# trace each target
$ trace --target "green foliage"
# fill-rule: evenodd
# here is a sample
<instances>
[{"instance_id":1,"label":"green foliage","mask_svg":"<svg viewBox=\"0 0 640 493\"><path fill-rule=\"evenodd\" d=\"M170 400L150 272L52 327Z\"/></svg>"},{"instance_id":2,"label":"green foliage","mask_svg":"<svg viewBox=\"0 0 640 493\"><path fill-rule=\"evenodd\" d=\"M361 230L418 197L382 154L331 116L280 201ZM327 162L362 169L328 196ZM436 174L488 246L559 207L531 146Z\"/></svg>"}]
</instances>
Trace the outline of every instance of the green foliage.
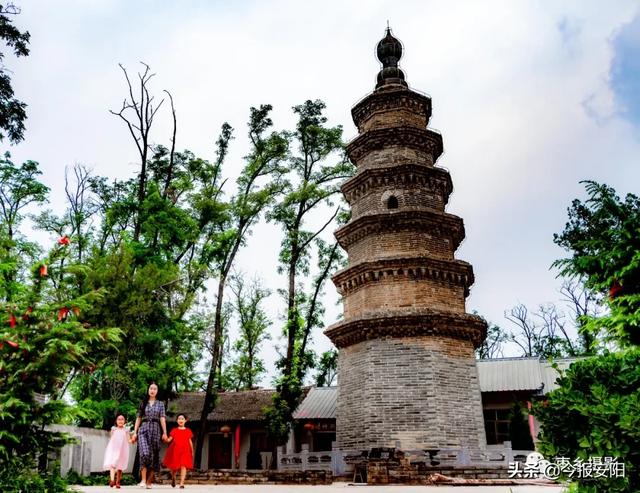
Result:
<instances>
[{"instance_id":1,"label":"green foliage","mask_svg":"<svg viewBox=\"0 0 640 493\"><path fill-rule=\"evenodd\" d=\"M237 275L231 278L230 287L234 295L234 299L231 305L237 315L239 324L239 336L233 344L235 358L226 369L227 376L231 388L238 390L252 389L260 380L262 376L266 371L263 360L259 357L260 345L271 338L267 331L271 323L262 307L264 300L270 296L271 292L263 287L257 278L247 283L241 276Z\"/></svg>"},{"instance_id":2,"label":"green foliage","mask_svg":"<svg viewBox=\"0 0 640 493\"><path fill-rule=\"evenodd\" d=\"M293 420L293 413L294 411L279 392L273 395L272 405L265 410L265 418L267 425L267 434L279 445L283 445L286 441L288 437L291 424Z\"/></svg>"},{"instance_id":3,"label":"green foliage","mask_svg":"<svg viewBox=\"0 0 640 493\"><path fill-rule=\"evenodd\" d=\"M48 188L37 180L42 173L37 162L29 160L18 166L13 163L9 152L5 152L4 156L0 160L0 188L2 192L0 196L0 206L2 214L3 226L12 237L22 218L21 211L31 203L41 204L47 200Z\"/></svg>"},{"instance_id":4,"label":"green foliage","mask_svg":"<svg viewBox=\"0 0 640 493\"><path fill-rule=\"evenodd\" d=\"M262 105L258 108L251 108L248 133L252 145L250 153L245 157L245 164L237 180L237 191L229 202L227 221L219 221L217 230L220 240L213 271L218 280L218 284L213 333L209 344L212 355L206 389L206 393L201 416L205 416L215 405L215 383L221 379L221 354L223 349L224 333L222 322L224 307L224 297L227 279L233 267L239 249L244 245L254 226L265 209L272 204L282 189L281 176L284 170L282 164L287 155L289 142L287 134L283 132L275 132L267 133L273 124L269 116L272 106ZM202 418L196 441L195 462L196 466L200 465L206 430L206 422ZM226 148L220 148L218 156L220 161L225 157Z\"/></svg>"},{"instance_id":5,"label":"green foliage","mask_svg":"<svg viewBox=\"0 0 640 493\"><path fill-rule=\"evenodd\" d=\"M48 425L62 422L74 416L68 405L61 397L71 375L92 371L98 361L96 357L103 348L113 347L119 340L119 330L100 324L94 325L87 323L84 314L105 295L98 289L73 298L64 298L59 290L51 289L52 279L74 272L70 265L66 271L47 268L46 274L43 268L61 261L68 253L65 245L57 245L47 258L32 267L32 280L19 291L0 316L0 439L0 469L11 468L36 490L55 478L44 475L42 484L33 479L29 471L35 466L35 460L51 449L66 443L67 439L63 434L46 430ZM13 462L14 456L22 459L19 466ZM7 251L0 251L0 258L6 255Z\"/></svg>"},{"instance_id":6,"label":"green foliage","mask_svg":"<svg viewBox=\"0 0 640 493\"><path fill-rule=\"evenodd\" d=\"M638 492L640 488L640 349L634 348L617 353L610 353L574 362L558 381L560 388L551 393L547 403L538 403L535 407L535 413L542 425L541 440L538 444L540 450L547 459L560 456L587 460L590 456L603 457L617 457L626 463L626 478L600 478L594 481L584 480L575 491L586 492Z\"/></svg>"},{"instance_id":7,"label":"green foliage","mask_svg":"<svg viewBox=\"0 0 640 493\"><path fill-rule=\"evenodd\" d=\"M109 473L94 473L88 476L83 476L72 470L64 478L67 484L71 485L90 486L104 486L108 483ZM120 483L123 486L127 486L136 485L138 482L132 474L123 474Z\"/></svg>"},{"instance_id":8,"label":"green foliage","mask_svg":"<svg viewBox=\"0 0 640 493\"><path fill-rule=\"evenodd\" d=\"M137 182L133 180L109 182L101 178L92 178L90 182L101 227L86 256L87 271L81 289L104 289L107 294L87 315L94 324L100 321L121 327L124 343L116 349L102 352L103 364L93 373L77 377L71 387L71 393L83 415L79 423L109 428L117 412L132 417L151 379L158 383L162 399L177 392L196 390L201 383L196 372L197 363L201 356L201 324L190 313L212 269L224 254L228 238L222 225L229 221L228 205L221 201L220 165L232 132L226 124L218 141L217 161L211 162L197 157L189 151L173 152L162 146L156 146L147 164L143 201L139 203ZM136 225L139 229L139 241L133 240Z\"/></svg>"},{"instance_id":9,"label":"green foliage","mask_svg":"<svg viewBox=\"0 0 640 493\"><path fill-rule=\"evenodd\" d=\"M618 352L604 354L575 362L558 381L560 388L549 394L546 404L536 406L535 411L542 425L540 451L547 456L563 456L573 459L586 459L591 456L602 457L616 457L626 464L626 478L581 479L572 485L572 492L625 492L634 493L640 490L640 350L638 346L640 339L640 199L630 193L622 201L611 187L593 182L585 182L589 198L584 202L575 199L569 209L569 221L561 234L554 236L554 241L571 253L571 257L559 260L554 264L561 268L561 274L583 277L587 288L608 297L608 313L598 317L583 315L584 330L595 336L604 332L609 341L623 349Z\"/></svg>"},{"instance_id":10,"label":"green foliage","mask_svg":"<svg viewBox=\"0 0 640 493\"><path fill-rule=\"evenodd\" d=\"M59 464L55 464L51 473L43 474L33 469L25 468L23 459L19 457L12 457L9 461L3 462L0 468L0 487L3 492L22 493L65 493L73 491L68 488L69 482L61 477L59 471Z\"/></svg>"},{"instance_id":11,"label":"green foliage","mask_svg":"<svg viewBox=\"0 0 640 493\"><path fill-rule=\"evenodd\" d=\"M11 82L10 71L4 65L4 53L0 51L0 142L6 137L14 144L23 140L25 127L24 122L27 118L25 110L26 104L14 97L14 92ZM21 57L29 55L30 34L26 31L22 32L14 26L11 16L19 14L20 10L11 3L0 6L0 38L16 57Z\"/></svg>"},{"instance_id":12,"label":"green foliage","mask_svg":"<svg viewBox=\"0 0 640 493\"><path fill-rule=\"evenodd\" d=\"M308 100L303 104L292 108L298 117L295 131L291 136L297 144L297 154L293 154L289 160L289 175L286 181L282 200L273 207L268 216L270 220L281 225L285 234L282 243L279 257L281 272L298 272L308 275L312 242L320 232L305 229L305 223L310 213L322 204L332 205L331 198L337 194L342 180L352 175L355 170L344 154L344 144L342 140L342 126L326 127L327 118L323 114L326 105L320 100L312 101ZM335 160L335 164L327 164L326 160Z\"/></svg>"},{"instance_id":13,"label":"green foliage","mask_svg":"<svg viewBox=\"0 0 640 493\"><path fill-rule=\"evenodd\" d=\"M296 375L280 377L277 390L279 391L273 396L272 405L265 410L265 419L267 423L267 432L277 445L284 445L288 439L291 425L293 421L293 414L303 396L303 391L300 380L297 379Z\"/></svg>"},{"instance_id":14,"label":"green foliage","mask_svg":"<svg viewBox=\"0 0 640 493\"><path fill-rule=\"evenodd\" d=\"M172 390L192 390L196 384L194 367L199 357L199 335L190 321L176 317L168 304L163 288L167 286L174 286L179 275L178 265L157 261L139 265L136 259L136 249L132 243L126 242L117 249L113 248L108 254L92 256L89 260L91 267L85 281L86 289L106 289L108 294L86 314L91 324L100 322L119 326L123 332L123 344L116 348L101 351L102 363L94 372L78 376L72 384L71 393L86 416L79 423L107 428L112 426L116 413L121 412L131 419L150 381L155 380L164 394Z\"/></svg>"},{"instance_id":15,"label":"green foliage","mask_svg":"<svg viewBox=\"0 0 640 493\"><path fill-rule=\"evenodd\" d=\"M326 105L320 100L308 101L292 109L298 118L295 130L289 135L296 148L289 158L289 171L284 182L284 192L281 199L268 214L268 219L280 225L284 233L279 254L279 272L287 274L288 284L286 291L287 309L287 322L284 328L286 347L280 366L282 374L278 381L279 398L275 401L272 410L274 422L271 427L275 437L281 439L275 433L282 428L282 419L290 419L301 395L301 385L307 370L312 366L313 354L307 349L312 329L322 325L323 308L320 299L323 284L339 263L341 257L336 244L328 245L318 237L338 217L346 217L339 205L331 215L327 214L320 222L321 226L311 228L313 214L323 206L334 207L333 199L338 193L343 180L353 175L354 167L345 155L341 126L331 127L326 125L327 119L323 114ZM316 251L318 258L318 273L311 282L311 293L305 293L301 280L311 274L311 259Z\"/></svg>"},{"instance_id":16,"label":"green foliage","mask_svg":"<svg viewBox=\"0 0 640 493\"><path fill-rule=\"evenodd\" d=\"M610 340L623 345L640 345L640 198L629 193L622 201L611 187L591 181L585 182L588 198L585 202L575 199L568 210L569 220L561 234L554 235L554 242L570 252L572 256L555 262L562 275L584 277L586 287L604 295L609 294L610 313L601 317L587 317L584 330L597 334L604 331Z\"/></svg>"},{"instance_id":17,"label":"green foliage","mask_svg":"<svg viewBox=\"0 0 640 493\"><path fill-rule=\"evenodd\" d=\"M316 367L318 371L316 377L316 386L320 387L331 386L337 374L337 360L338 354L335 349L323 352Z\"/></svg>"},{"instance_id":18,"label":"green foliage","mask_svg":"<svg viewBox=\"0 0 640 493\"><path fill-rule=\"evenodd\" d=\"M22 221L24 209L32 204L41 204L46 202L49 189L43 184L37 180L42 173L37 162L33 161L27 161L18 166L12 162L10 154L6 152L0 160L0 247L3 251L3 262L0 274L3 278L0 294L3 299L11 300L24 282L28 262L33 261L40 252L38 247L33 243L28 241L19 232L19 227Z\"/></svg>"}]
</instances>

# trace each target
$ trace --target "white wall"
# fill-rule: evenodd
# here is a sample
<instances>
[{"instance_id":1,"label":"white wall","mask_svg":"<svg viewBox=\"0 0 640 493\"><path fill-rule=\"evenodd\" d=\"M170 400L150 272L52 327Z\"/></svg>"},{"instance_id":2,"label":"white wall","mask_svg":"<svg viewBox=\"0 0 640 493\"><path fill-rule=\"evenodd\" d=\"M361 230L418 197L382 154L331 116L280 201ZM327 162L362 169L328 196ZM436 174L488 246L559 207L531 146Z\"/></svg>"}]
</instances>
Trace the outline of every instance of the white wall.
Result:
<instances>
[{"instance_id":1,"label":"white wall","mask_svg":"<svg viewBox=\"0 0 640 493\"><path fill-rule=\"evenodd\" d=\"M53 425L46 428L51 431L57 431L66 433L76 439L77 443L64 446L60 452L61 472L64 476L72 469L83 475L87 475L93 472L98 472L103 471L104 454L110 437L110 431L89 428L61 425ZM135 458L136 449L136 445L130 446L129 464L125 472L131 472Z\"/></svg>"}]
</instances>

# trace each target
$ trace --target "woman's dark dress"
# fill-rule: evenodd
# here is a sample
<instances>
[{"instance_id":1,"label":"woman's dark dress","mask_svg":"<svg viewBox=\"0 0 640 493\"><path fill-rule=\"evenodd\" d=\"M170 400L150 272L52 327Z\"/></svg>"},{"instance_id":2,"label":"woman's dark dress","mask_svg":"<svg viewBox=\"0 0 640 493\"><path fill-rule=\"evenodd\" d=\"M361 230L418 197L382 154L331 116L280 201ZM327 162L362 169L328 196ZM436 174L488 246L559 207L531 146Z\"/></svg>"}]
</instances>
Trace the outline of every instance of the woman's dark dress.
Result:
<instances>
[{"instance_id":1,"label":"woman's dark dress","mask_svg":"<svg viewBox=\"0 0 640 493\"><path fill-rule=\"evenodd\" d=\"M144 415L138 412L138 417L142 417L143 421L139 429L138 438L138 450L141 466L153 469L158 473L160 470L160 452L162 432L159 420L165 417L165 408L163 402L156 400L153 405L147 404Z\"/></svg>"}]
</instances>

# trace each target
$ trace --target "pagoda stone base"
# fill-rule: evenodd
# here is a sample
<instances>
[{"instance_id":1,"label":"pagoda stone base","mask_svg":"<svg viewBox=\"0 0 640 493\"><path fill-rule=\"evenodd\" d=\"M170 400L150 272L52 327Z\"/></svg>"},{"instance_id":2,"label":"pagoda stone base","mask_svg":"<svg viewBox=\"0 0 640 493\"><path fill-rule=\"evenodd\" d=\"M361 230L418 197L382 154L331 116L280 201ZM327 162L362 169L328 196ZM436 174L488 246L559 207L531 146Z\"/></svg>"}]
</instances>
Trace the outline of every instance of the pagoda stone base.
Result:
<instances>
[{"instance_id":1,"label":"pagoda stone base","mask_svg":"<svg viewBox=\"0 0 640 493\"><path fill-rule=\"evenodd\" d=\"M375 447L398 447L404 450L450 449L455 448L486 449L486 442L479 385L473 342L442 336L416 336L399 338L387 337L362 341L340 349L338 365L339 377L337 413L337 447L342 450L369 450Z\"/></svg>"}]
</instances>

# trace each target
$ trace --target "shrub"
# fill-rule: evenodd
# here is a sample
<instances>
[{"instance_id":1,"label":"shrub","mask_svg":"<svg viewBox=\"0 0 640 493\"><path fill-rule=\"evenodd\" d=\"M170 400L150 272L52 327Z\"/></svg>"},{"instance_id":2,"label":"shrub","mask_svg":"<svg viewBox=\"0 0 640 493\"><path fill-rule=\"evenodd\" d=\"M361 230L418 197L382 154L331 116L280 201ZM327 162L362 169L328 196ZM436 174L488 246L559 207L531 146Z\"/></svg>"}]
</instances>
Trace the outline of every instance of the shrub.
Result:
<instances>
[{"instance_id":1,"label":"shrub","mask_svg":"<svg viewBox=\"0 0 640 493\"><path fill-rule=\"evenodd\" d=\"M542 424L541 440L538 445L541 453L550 461L554 457L566 457L572 460L578 459L587 460L591 457L617 457L625 463L625 478L579 479L571 491L590 493L606 493L624 492L637 493L640 489L640 403L640 349L633 348L622 352L607 354L578 361L572 364L558 381L560 387L548 395L548 402L535 405L534 412Z\"/></svg>"}]
</instances>

